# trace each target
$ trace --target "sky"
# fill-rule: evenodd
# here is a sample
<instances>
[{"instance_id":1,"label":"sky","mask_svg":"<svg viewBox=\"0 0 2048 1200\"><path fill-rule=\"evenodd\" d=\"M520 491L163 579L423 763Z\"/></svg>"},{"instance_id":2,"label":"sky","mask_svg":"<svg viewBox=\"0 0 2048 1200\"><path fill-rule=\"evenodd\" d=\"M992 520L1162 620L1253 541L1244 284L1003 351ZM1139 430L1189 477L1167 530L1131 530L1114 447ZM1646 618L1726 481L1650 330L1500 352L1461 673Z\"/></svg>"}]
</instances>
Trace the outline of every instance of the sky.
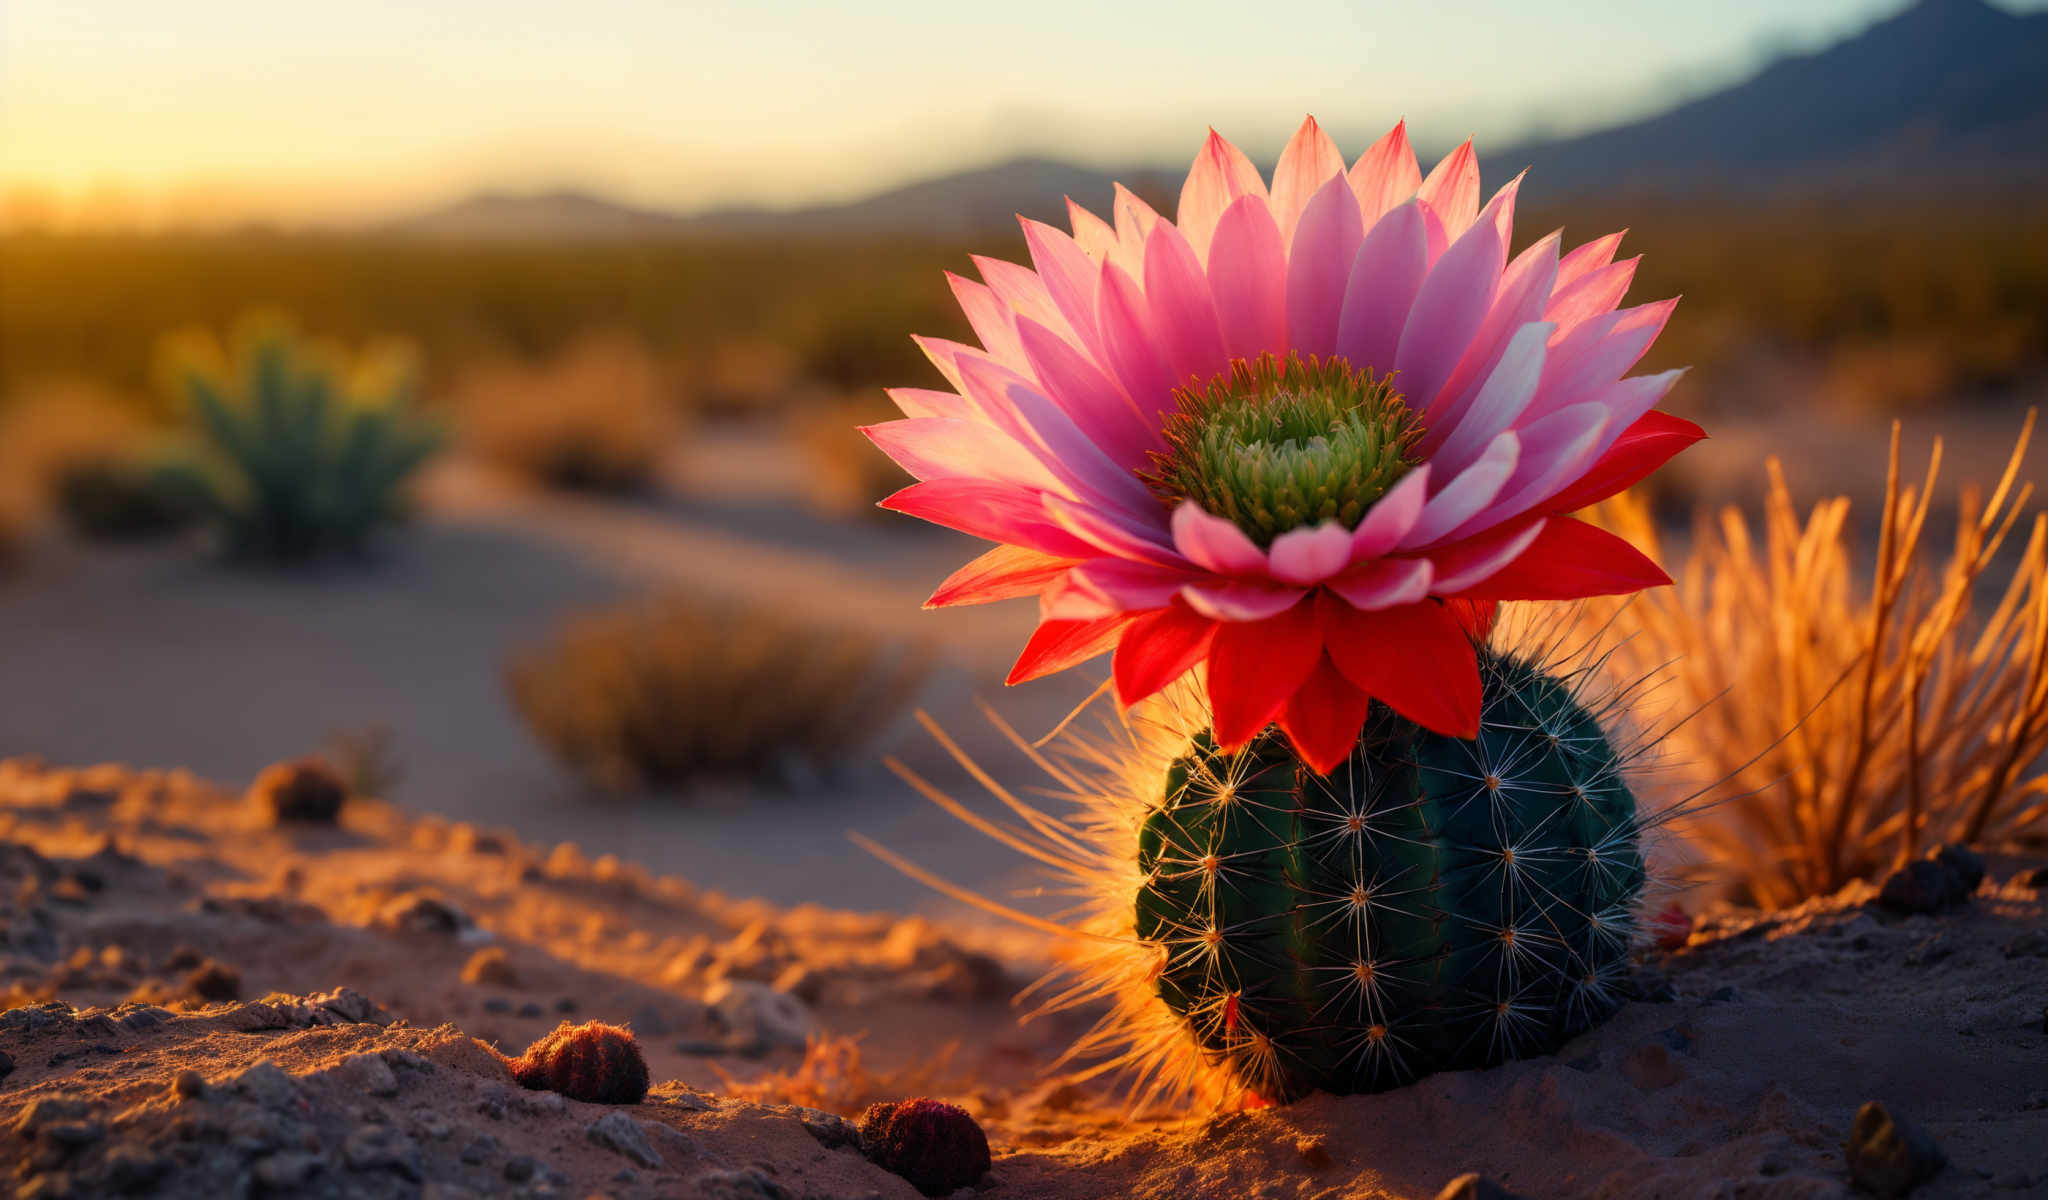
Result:
<instances>
[{"instance_id":1,"label":"sky","mask_svg":"<svg viewBox=\"0 0 2048 1200\"><path fill-rule=\"evenodd\" d=\"M1404 116L1425 148L1471 136L1500 145L1532 132L1570 132L1644 114L1739 78L1776 53L1815 48L1900 9L1904 0L1584 0L1538 4L1520 0L1264 0L1040 0L1028 5L895 0L824 4L702 0L0 0L0 199L13 219L147 226L232 222L345 223L442 203L478 188L581 187L644 204L685 211L730 204L790 206L844 199L953 169L1039 152L1101 165L1186 163L1210 124L1266 161L1311 111L1352 152Z\"/></svg>"}]
</instances>

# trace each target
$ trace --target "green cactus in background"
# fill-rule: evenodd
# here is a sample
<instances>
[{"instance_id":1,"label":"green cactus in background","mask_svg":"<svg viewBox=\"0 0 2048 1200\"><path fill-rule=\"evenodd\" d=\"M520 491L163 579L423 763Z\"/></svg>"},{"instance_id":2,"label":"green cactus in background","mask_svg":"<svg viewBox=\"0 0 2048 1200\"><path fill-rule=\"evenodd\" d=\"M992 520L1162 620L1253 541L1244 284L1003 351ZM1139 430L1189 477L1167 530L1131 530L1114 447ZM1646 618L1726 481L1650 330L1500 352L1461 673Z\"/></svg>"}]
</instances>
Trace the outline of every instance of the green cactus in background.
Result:
<instances>
[{"instance_id":1,"label":"green cactus in background","mask_svg":"<svg viewBox=\"0 0 2048 1200\"><path fill-rule=\"evenodd\" d=\"M1278 1101L1319 1089L1341 1093L1381 1091L1434 1071L1492 1065L1510 1057L1549 1052L1617 1007L1645 873L1636 803L1622 776L1623 759L1568 681L1547 675L1519 658L1482 648L1483 706L1480 734L1470 741L1429 732L1376 703L1351 758L1329 777L1307 768L1271 731L1235 755L1219 754L1205 733L1168 771L1163 799L1140 828L1136 933L1165 949L1156 989L1209 1057L1245 1086Z\"/></svg>"},{"instance_id":2,"label":"green cactus in background","mask_svg":"<svg viewBox=\"0 0 2048 1200\"><path fill-rule=\"evenodd\" d=\"M183 493L220 532L227 553L237 557L296 560L328 552L362 553L375 527L402 515L402 484L442 443L440 431L412 413L413 376L409 370L357 371L293 335L288 325L260 321L242 329L236 354L210 363L192 355L172 371L205 451L201 456L164 467L166 481Z\"/></svg>"}]
</instances>

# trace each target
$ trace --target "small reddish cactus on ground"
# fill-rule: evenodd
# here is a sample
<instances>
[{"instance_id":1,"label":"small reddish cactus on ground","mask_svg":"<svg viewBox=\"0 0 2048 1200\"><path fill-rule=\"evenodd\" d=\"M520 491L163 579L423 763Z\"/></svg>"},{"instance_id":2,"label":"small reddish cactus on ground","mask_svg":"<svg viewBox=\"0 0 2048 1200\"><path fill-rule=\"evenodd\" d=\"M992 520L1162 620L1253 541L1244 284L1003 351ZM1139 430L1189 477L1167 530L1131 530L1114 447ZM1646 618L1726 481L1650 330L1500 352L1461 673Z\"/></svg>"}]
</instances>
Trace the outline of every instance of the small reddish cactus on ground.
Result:
<instances>
[{"instance_id":1,"label":"small reddish cactus on ground","mask_svg":"<svg viewBox=\"0 0 2048 1200\"><path fill-rule=\"evenodd\" d=\"M628 1029L592 1020L577 1026L565 1021L552 1032L533 1043L520 1058L507 1060L516 1081L526 1089L555 1091L571 1099L595 1103L634 1104L643 1099L649 1087L649 1073L634 1035Z\"/></svg>"},{"instance_id":2,"label":"small reddish cactus on ground","mask_svg":"<svg viewBox=\"0 0 2048 1200\"><path fill-rule=\"evenodd\" d=\"M862 1152L872 1161L904 1178L926 1196L942 1196L976 1182L991 1168L991 1155L985 1134L970 1114L956 1106L924 1097L909 1100L873 1104L864 1112L860 1124Z\"/></svg>"},{"instance_id":3,"label":"small reddish cactus on ground","mask_svg":"<svg viewBox=\"0 0 2048 1200\"><path fill-rule=\"evenodd\" d=\"M302 758L270 765L258 776L250 790L250 798L277 824L335 824L348 797L349 789L342 777L327 763L317 758Z\"/></svg>"}]
</instances>

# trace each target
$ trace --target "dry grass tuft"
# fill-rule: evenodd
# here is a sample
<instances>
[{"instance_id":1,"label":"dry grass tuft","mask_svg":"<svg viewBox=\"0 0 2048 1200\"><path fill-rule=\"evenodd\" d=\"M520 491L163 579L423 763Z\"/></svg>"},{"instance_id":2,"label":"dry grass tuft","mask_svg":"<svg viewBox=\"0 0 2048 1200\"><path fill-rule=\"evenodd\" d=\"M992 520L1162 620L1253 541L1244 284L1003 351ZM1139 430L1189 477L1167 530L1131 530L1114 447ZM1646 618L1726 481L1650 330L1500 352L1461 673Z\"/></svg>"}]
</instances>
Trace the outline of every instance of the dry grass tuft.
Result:
<instances>
[{"instance_id":1,"label":"dry grass tuft","mask_svg":"<svg viewBox=\"0 0 2048 1200\"><path fill-rule=\"evenodd\" d=\"M592 335L568 348L561 356L539 367L502 363L477 369L458 383L452 403L466 441L483 457L531 481L554 487L616 493L644 492L655 482L663 461L683 432L682 407L664 370L638 341L615 335Z\"/></svg>"},{"instance_id":2,"label":"dry grass tuft","mask_svg":"<svg viewBox=\"0 0 2048 1200\"><path fill-rule=\"evenodd\" d=\"M514 659L506 680L515 705L534 731L561 759L600 786L621 790L678 785L707 774L773 774L795 767L827 768L880 731L921 688L930 661L925 649L889 646L864 633L817 626L738 604L674 598L583 617L564 626L547 646Z\"/></svg>"},{"instance_id":3,"label":"dry grass tuft","mask_svg":"<svg viewBox=\"0 0 2048 1200\"><path fill-rule=\"evenodd\" d=\"M1823 501L1801 523L1775 459L1759 543L1739 509L1703 515L1676 587L1637 596L1612 613L1629 669L1670 662L1664 696L1676 712L1694 714L1673 736L1702 779L1717 779L1693 828L1703 851L1760 906L1782 907L1900 863L1943 841L1994 843L2048 835L2048 780L2039 769L2048 750L2048 515L2036 514L2003 589L1979 591L2023 517L2033 488L2017 482L2034 419L2030 413L2002 478L1986 500L1976 486L1962 489L1952 552L1937 566L1922 541L1942 458L1938 440L1921 483L1903 481L1895 426L1874 572L1865 586L1854 560L1848 498ZM1658 532L1645 504L1625 496L1605 510L1609 524L1654 554Z\"/></svg>"}]
</instances>

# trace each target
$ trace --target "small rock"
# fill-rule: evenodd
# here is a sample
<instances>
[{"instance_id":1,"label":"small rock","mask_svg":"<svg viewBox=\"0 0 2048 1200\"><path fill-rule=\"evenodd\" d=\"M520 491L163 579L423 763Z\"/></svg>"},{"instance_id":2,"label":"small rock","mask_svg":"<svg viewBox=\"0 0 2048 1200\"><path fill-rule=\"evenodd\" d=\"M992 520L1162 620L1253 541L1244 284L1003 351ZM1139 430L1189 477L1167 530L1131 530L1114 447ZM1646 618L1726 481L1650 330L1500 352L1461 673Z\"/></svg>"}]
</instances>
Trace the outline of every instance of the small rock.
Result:
<instances>
[{"instance_id":1,"label":"small rock","mask_svg":"<svg viewBox=\"0 0 2048 1200\"><path fill-rule=\"evenodd\" d=\"M537 1160L527 1156L516 1156L507 1160L502 1170L503 1177L509 1182L519 1183L528 1181L534 1177L539 1167Z\"/></svg>"},{"instance_id":2,"label":"small rock","mask_svg":"<svg viewBox=\"0 0 2048 1200\"><path fill-rule=\"evenodd\" d=\"M804 1048L815 1027L808 1008L795 997L756 981L728 978L714 983L704 996L711 1021L730 1034L766 1043L770 1047Z\"/></svg>"},{"instance_id":3,"label":"small rock","mask_svg":"<svg viewBox=\"0 0 2048 1200\"><path fill-rule=\"evenodd\" d=\"M118 1145L108 1151L104 1160L104 1167L109 1185L118 1191L126 1193L138 1192L156 1182L171 1168L171 1162L167 1157L138 1146Z\"/></svg>"},{"instance_id":4,"label":"small rock","mask_svg":"<svg viewBox=\"0 0 2048 1200\"><path fill-rule=\"evenodd\" d=\"M331 766L316 757L271 764L258 775L247 796L248 802L264 811L275 824L335 824L348 797L348 785Z\"/></svg>"},{"instance_id":5,"label":"small rock","mask_svg":"<svg viewBox=\"0 0 2048 1200\"><path fill-rule=\"evenodd\" d=\"M272 1061L263 1060L222 1081L223 1085L251 1098L272 1111L289 1111L296 1107L299 1098L297 1083Z\"/></svg>"},{"instance_id":6,"label":"small rock","mask_svg":"<svg viewBox=\"0 0 2048 1200\"><path fill-rule=\"evenodd\" d=\"M545 1015L545 1009L538 1002L528 1001L523 1003L518 1007L517 1014L520 1018L532 1019L541 1017Z\"/></svg>"},{"instance_id":7,"label":"small rock","mask_svg":"<svg viewBox=\"0 0 2048 1200\"><path fill-rule=\"evenodd\" d=\"M503 947L491 946L478 949L466 962L460 977L466 984L509 988L518 986L518 978Z\"/></svg>"},{"instance_id":8,"label":"small rock","mask_svg":"<svg viewBox=\"0 0 2048 1200\"><path fill-rule=\"evenodd\" d=\"M1322 1171L1332 1166L1334 1161L1328 1149L1326 1141L1322 1136L1309 1136L1296 1139L1295 1144L1296 1152L1311 1171Z\"/></svg>"},{"instance_id":9,"label":"small rock","mask_svg":"<svg viewBox=\"0 0 2048 1200\"><path fill-rule=\"evenodd\" d=\"M304 1152L284 1152L263 1156L253 1164L252 1171L257 1181L272 1192L288 1193L300 1187L328 1165L324 1155Z\"/></svg>"},{"instance_id":10,"label":"small rock","mask_svg":"<svg viewBox=\"0 0 2048 1200\"><path fill-rule=\"evenodd\" d=\"M397 932L467 940L488 939L488 932L480 931L466 913L431 892L414 891L401 894L385 904L377 913L376 924Z\"/></svg>"},{"instance_id":11,"label":"small rock","mask_svg":"<svg viewBox=\"0 0 2048 1200\"><path fill-rule=\"evenodd\" d=\"M554 1010L557 1014L568 1015L578 1011L578 1002L572 997L564 996L555 1001Z\"/></svg>"},{"instance_id":12,"label":"small rock","mask_svg":"<svg viewBox=\"0 0 2048 1200\"><path fill-rule=\"evenodd\" d=\"M348 1023L388 1025L395 1019L378 1005L351 988L343 986L328 992L308 996L305 1001L309 1007L321 1009Z\"/></svg>"},{"instance_id":13,"label":"small rock","mask_svg":"<svg viewBox=\"0 0 2048 1200\"><path fill-rule=\"evenodd\" d=\"M502 1120L506 1117L507 1101L503 1095L495 1094L486 1094L478 1101L477 1110L481 1115L493 1120Z\"/></svg>"},{"instance_id":14,"label":"small rock","mask_svg":"<svg viewBox=\"0 0 2048 1200\"><path fill-rule=\"evenodd\" d=\"M860 1146L860 1136L856 1126L835 1114L809 1107L795 1106L796 1114L806 1130L822 1145L828 1149Z\"/></svg>"},{"instance_id":15,"label":"small rock","mask_svg":"<svg viewBox=\"0 0 2048 1200\"><path fill-rule=\"evenodd\" d=\"M1437 1195L1435 1200L1522 1200L1522 1198L1489 1178L1477 1173L1468 1173L1451 1180Z\"/></svg>"},{"instance_id":16,"label":"small rock","mask_svg":"<svg viewBox=\"0 0 2048 1200\"><path fill-rule=\"evenodd\" d=\"M660 1168L664 1162L649 1144L641 1123L623 1112L614 1110L606 1113L587 1127L586 1136L594 1144L609 1149L626 1157L644 1168Z\"/></svg>"},{"instance_id":17,"label":"small rock","mask_svg":"<svg viewBox=\"0 0 2048 1200\"><path fill-rule=\"evenodd\" d=\"M445 1117L431 1110L421 1109L413 1114L414 1127L422 1136L435 1140L442 1140L449 1136L453 1128Z\"/></svg>"},{"instance_id":18,"label":"small rock","mask_svg":"<svg viewBox=\"0 0 2048 1200\"><path fill-rule=\"evenodd\" d=\"M460 1160L467 1165L481 1165L497 1155L503 1149L497 1139L488 1134L481 1134L469 1140L460 1153Z\"/></svg>"},{"instance_id":19,"label":"small rock","mask_svg":"<svg viewBox=\"0 0 2048 1200\"><path fill-rule=\"evenodd\" d=\"M491 996L484 1000L482 1006L485 1012L495 1015L506 1015L512 1012L513 1007L512 1003L508 998L501 996Z\"/></svg>"},{"instance_id":20,"label":"small rock","mask_svg":"<svg viewBox=\"0 0 2048 1200\"><path fill-rule=\"evenodd\" d=\"M637 1035L648 1038L665 1037L673 1031L673 1027L661 1010L652 1004L642 1004L635 1011L629 1023Z\"/></svg>"},{"instance_id":21,"label":"small rock","mask_svg":"<svg viewBox=\"0 0 2048 1200\"><path fill-rule=\"evenodd\" d=\"M379 1055L371 1053L360 1053L346 1056L336 1069L336 1073L345 1081L373 1096L384 1097L396 1096L400 1090L398 1081L389 1064Z\"/></svg>"},{"instance_id":22,"label":"small rock","mask_svg":"<svg viewBox=\"0 0 2048 1200\"><path fill-rule=\"evenodd\" d=\"M361 1127L349 1136L344 1144L343 1155L348 1167L357 1170L389 1169L416 1183L424 1177L424 1163L420 1150L412 1140L386 1126L373 1124Z\"/></svg>"},{"instance_id":23,"label":"small rock","mask_svg":"<svg viewBox=\"0 0 2048 1200\"><path fill-rule=\"evenodd\" d=\"M172 1090L180 1097L190 1099L201 1097L206 1093L208 1085L203 1075L196 1070L188 1068L179 1071L172 1081Z\"/></svg>"},{"instance_id":24,"label":"small rock","mask_svg":"<svg viewBox=\"0 0 2048 1200\"><path fill-rule=\"evenodd\" d=\"M1905 965L1914 968L1928 967L1947 959L1955 953L1956 944L1946 931L1939 931L1921 940L1908 950L1904 958Z\"/></svg>"},{"instance_id":25,"label":"small rock","mask_svg":"<svg viewBox=\"0 0 2048 1200\"><path fill-rule=\"evenodd\" d=\"M1851 1179L1857 1186L1885 1200L1895 1200L1906 1195L1939 1171L1947 1159L1930 1134L1915 1124L1893 1113L1880 1101L1868 1101L1857 1112L1845 1148Z\"/></svg>"},{"instance_id":26,"label":"small rock","mask_svg":"<svg viewBox=\"0 0 2048 1200\"><path fill-rule=\"evenodd\" d=\"M1932 857L1945 866L1955 875L1966 894L1976 891L1987 874L1987 865L1984 859L1972 849L1959 843L1946 843L1933 852Z\"/></svg>"},{"instance_id":27,"label":"small rock","mask_svg":"<svg viewBox=\"0 0 2048 1200\"><path fill-rule=\"evenodd\" d=\"M1969 879L1971 867L1968 861L1944 848L1931 856L1908 864L1888 876L1875 899L1880 907L1899 915L1935 915L1966 903L1977 884ZM1982 861L1978 859L1975 867L1977 881L1982 877Z\"/></svg>"},{"instance_id":28,"label":"small rock","mask_svg":"<svg viewBox=\"0 0 2048 1200\"><path fill-rule=\"evenodd\" d=\"M207 960L193 970L187 977L183 985L185 991L203 1001L214 1003L234 1002L239 999L241 991L241 976L234 968L214 960Z\"/></svg>"}]
</instances>

